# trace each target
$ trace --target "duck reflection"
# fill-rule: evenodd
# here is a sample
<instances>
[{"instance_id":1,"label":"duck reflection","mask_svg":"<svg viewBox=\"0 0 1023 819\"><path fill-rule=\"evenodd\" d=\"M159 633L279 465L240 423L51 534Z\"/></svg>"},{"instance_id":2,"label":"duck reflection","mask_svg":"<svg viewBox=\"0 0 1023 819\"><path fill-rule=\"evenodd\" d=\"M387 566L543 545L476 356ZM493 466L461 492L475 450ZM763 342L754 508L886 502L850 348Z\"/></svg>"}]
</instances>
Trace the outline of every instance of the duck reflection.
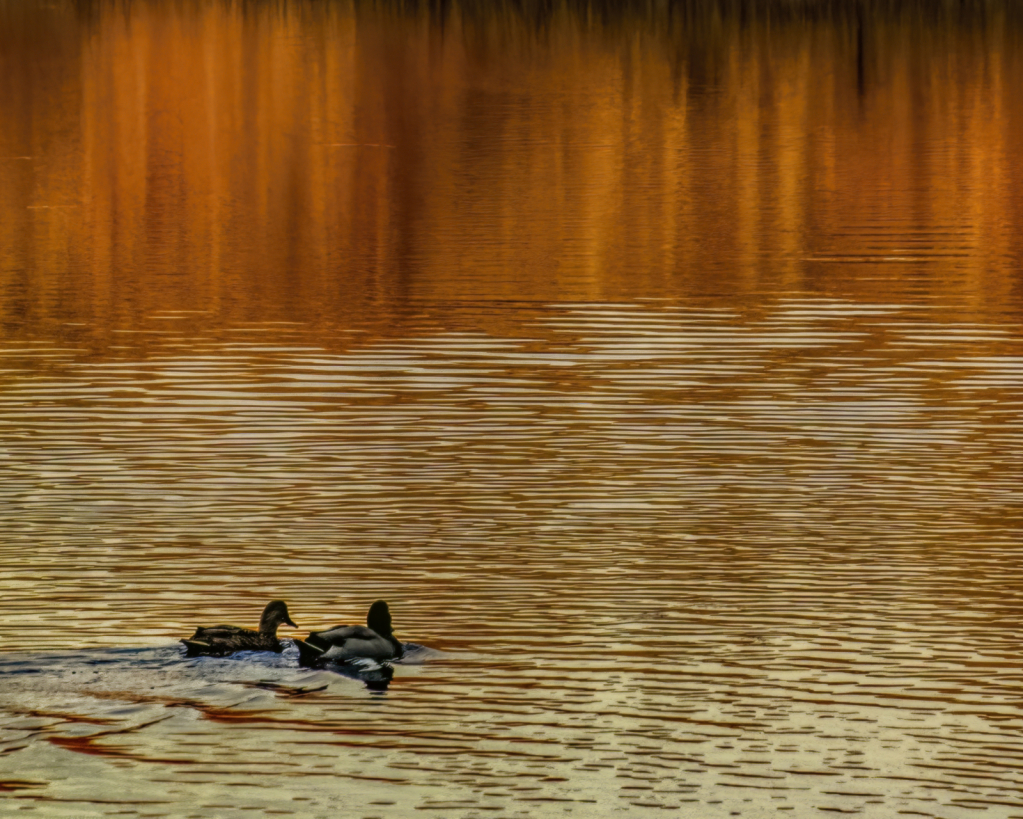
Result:
<instances>
[{"instance_id":1,"label":"duck reflection","mask_svg":"<svg viewBox=\"0 0 1023 819\"><path fill-rule=\"evenodd\" d=\"M386 691L394 675L394 667L388 663L364 658L359 658L341 662L324 661L320 663L320 667L351 679L361 681L370 691L381 692Z\"/></svg>"}]
</instances>

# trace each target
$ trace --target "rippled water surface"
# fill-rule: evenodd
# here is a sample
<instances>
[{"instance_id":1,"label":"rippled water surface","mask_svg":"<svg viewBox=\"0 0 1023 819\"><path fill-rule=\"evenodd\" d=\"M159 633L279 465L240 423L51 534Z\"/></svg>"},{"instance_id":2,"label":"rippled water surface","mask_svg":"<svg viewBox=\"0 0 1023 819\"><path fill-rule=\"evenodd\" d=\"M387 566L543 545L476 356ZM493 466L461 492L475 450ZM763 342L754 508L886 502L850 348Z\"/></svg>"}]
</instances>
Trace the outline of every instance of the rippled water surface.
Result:
<instances>
[{"instance_id":1,"label":"rippled water surface","mask_svg":"<svg viewBox=\"0 0 1023 819\"><path fill-rule=\"evenodd\" d=\"M1011 4L764 5L757 13L712 2L673 4L164 3L0 3L0 794L3 816L310 817L723 816L1023 817L1023 198L1023 20ZM398 637L415 644L383 687L379 668L302 669L290 641L284 653L186 659L176 641L200 624L256 625L264 603L285 598L298 631L363 620L373 599L389 600Z\"/></svg>"}]
</instances>

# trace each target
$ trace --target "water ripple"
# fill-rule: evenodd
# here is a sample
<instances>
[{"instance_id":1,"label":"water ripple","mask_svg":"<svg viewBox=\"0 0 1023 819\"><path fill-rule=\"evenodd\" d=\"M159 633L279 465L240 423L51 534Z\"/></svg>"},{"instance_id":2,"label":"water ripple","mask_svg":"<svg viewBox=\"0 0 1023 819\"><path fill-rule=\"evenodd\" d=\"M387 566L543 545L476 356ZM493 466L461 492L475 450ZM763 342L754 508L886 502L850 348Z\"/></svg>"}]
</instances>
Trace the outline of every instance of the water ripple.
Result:
<instances>
[{"instance_id":1,"label":"water ripple","mask_svg":"<svg viewBox=\"0 0 1023 819\"><path fill-rule=\"evenodd\" d=\"M286 813L328 812L355 782L363 809L398 815L414 808L452 816L570 806L639 812L700 806L701 816L726 816L762 799L781 811L948 816L1007 809L1020 791L1017 616L1023 580L1013 560L1020 505L1021 362L1014 330L941 322L925 309L799 300L751 322L730 312L673 306L553 305L532 321L530 339L436 332L329 353L288 330L295 344L225 345L212 339L183 354L172 336L142 359L86 358L71 349L6 348L12 372L0 404L1 516L7 537L3 597L6 651L3 661L3 789L37 811L122 809L125 801L102 796L144 782L152 811L179 804L183 784L195 809L240 816L247 800ZM401 665L382 699L351 679L298 668L293 657L188 662L167 645L200 622L252 622L266 599L283 596L304 628L357 619L378 595L391 600L398 633L443 650L422 664ZM49 774L74 765L79 775L57 782ZM44 602L57 596L68 617Z\"/></svg>"}]
</instances>

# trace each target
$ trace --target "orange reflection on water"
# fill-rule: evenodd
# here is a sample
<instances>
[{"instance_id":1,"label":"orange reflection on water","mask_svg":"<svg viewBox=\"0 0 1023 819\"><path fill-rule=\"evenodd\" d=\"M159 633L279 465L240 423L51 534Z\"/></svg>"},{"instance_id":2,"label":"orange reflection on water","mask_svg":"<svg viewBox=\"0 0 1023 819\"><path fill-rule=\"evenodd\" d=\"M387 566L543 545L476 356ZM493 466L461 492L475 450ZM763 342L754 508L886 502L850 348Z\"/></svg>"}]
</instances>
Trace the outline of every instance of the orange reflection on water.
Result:
<instances>
[{"instance_id":1,"label":"orange reflection on water","mask_svg":"<svg viewBox=\"0 0 1023 819\"><path fill-rule=\"evenodd\" d=\"M1021 75L1020 26L1013 15L996 9L983 20L937 16L768 20L701 14L626 15L601 21L562 6L538 19L497 6L487 11L405 13L379 6L296 2L273 7L220 3L96 4L87 14L72 4L4 9L0 96L0 317L10 333L34 333L61 323L84 323L100 334L165 309L203 311L215 325L257 320L293 320L350 324L393 323L414 299L603 299L731 294L759 301L764 291L825 290L846 296L898 300L926 295L984 309L1020 303L1014 275L1021 256L1021 99L1009 78Z\"/></svg>"}]
</instances>

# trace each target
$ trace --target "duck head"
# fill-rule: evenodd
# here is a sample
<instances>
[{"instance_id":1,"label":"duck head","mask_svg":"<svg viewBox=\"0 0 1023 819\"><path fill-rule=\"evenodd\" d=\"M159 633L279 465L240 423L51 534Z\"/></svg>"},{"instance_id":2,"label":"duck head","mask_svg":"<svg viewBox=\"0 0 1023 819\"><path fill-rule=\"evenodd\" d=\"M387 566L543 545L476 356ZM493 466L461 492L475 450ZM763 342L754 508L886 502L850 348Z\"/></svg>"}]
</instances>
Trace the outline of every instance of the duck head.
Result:
<instances>
[{"instance_id":1,"label":"duck head","mask_svg":"<svg viewBox=\"0 0 1023 819\"><path fill-rule=\"evenodd\" d=\"M382 600L378 600L371 605L367 617L367 626L378 634L385 637L390 637L392 633L392 624L391 617L387 603Z\"/></svg>"},{"instance_id":2,"label":"duck head","mask_svg":"<svg viewBox=\"0 0 1023 819\"><path fill-rule=\"evenodd\" d=\"M296 629L296 625L290 618L286 604L282 601L276 600L269 603L265 608L261 617L260 625L259 629L260 633L275 635L279 625L284 624Z\"/></svg>"}]
</instances>

